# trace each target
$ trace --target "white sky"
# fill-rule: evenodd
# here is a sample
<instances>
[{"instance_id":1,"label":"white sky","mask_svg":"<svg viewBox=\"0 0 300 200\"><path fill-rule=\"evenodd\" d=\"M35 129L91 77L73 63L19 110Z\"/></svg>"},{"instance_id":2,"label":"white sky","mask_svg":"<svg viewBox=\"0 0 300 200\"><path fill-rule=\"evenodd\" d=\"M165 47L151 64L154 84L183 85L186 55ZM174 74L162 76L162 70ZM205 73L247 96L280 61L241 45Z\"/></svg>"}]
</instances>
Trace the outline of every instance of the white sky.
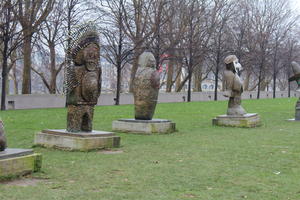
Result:
<instances>
[{"instance_id":1,"label":"white sky","mask_svg":"<svg viewBox=\"0 0 300 200\"><path fill-rule=\"evenodd\" d=\"M290 0L293 11L294 10L300 14L300 0Z\"/></svg>"}]
</instances>

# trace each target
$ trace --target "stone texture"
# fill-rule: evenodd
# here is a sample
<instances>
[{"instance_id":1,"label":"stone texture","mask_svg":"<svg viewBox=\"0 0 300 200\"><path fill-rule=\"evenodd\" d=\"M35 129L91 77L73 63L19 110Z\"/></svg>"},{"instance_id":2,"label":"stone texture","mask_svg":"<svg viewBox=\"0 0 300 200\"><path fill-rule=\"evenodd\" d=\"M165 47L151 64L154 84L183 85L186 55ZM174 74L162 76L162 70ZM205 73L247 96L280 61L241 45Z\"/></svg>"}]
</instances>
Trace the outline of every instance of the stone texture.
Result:
<instances>
[{"instance_id":1,"label":"stone texture","mask_svg":"<svg viewBox=\"0 0 300 200\"><path fill-rule=\"evenodd\" d=\"M146 120L125 119L119 119L121 120L113 121L112 126L113 131L116 131L128 133L153 134L165 134L175 132L175 123L174 123L169 120L158 119Z\"/></svg>"},{"instance_id":2,"label":"stone texture","mask_svg":"<svg viewBox=\"0 0 300 200\"><path fill-rule=\"evenodd\" d=\"M97 149L103 149L107 148L120 147L120 137L115 135L114 133L101 131L84 132L76 133L71 133L65 130L45 130L35 135L35 144L38 145L50 148L55 148L67 150L86 151Z\"/></svg>"},{"instance_id":3,"label":"stone texture","mask_svg":"<svg viewBox=\"0 0 300 200\"><path fill-rule=\"evenodd\" d=\"M135 110L135 119L147 120L151 120L154 114L157 102L160 82L160 77L159 73L155 68L155 59L153 54L149 52L145 52L140 55L138 63L139 64L133 84L133 90Z\"/></svg>"},{"instance_id":4,"label":"stone texture","mask_svg":"<svg viewBox=\"0 0 300 200\"><path fill-rule=\"evenodd\" d=\"M226 68L224 72L224 76L223 78L225 81L225 85L226 92L224 96L229 97L227 115L243 115L247 113L241 105L241 95L243 91L243 84L239 76L239 69L241 69L241 65L240 65L236 56L234 55L230 55L226 57L224 61L226 65Z\"/></svg>"},{"instance_id":5,"label":"stone texture","mask_svg":"<svg viewBox=\"0 0 300 200\"><path fill-rule=\"evenodd\" d=\"M92 131L92 124L94 108L100 95L101 87L101 70L99 62L100 54L99 36L97 32L97 28L90 22L79 27L78 30L75 30L71 37L71 55L68 59L68 65L66 69L66 77L65 81L66 95L66 102L68 107L67 124L67 130L71 132L82 132L80 131L88 132Z\"/></svg>"},{"instance_id":6,"label":"stone texture","mask_svg":"<svg viewBox=\"0 0 300 200\"><path fill-rule=\"evenodd\" d=\"M296 82L298 86L298 89L297 87L296 92L300 93L300 65L296 62L294 61L291 63L293 74L289 79L289 82L293 81L297 81ZM300 98L299 98L296 104L295 109L295 118L288 121L300 121Z\"/></svg>"},{"instance_id":7,"label":"stone texture","mask_svg":"<svg viewBox=\"0 0 300 200\"><path fill-rule=\"evenodd\" d=\"M0 121L0 152L5 150L5 149L7 146L5 134L4 129L3 123L4 122Z\"/></svg>"},{"instance_id":8,"label":"stone texture","mask_svg":"<svg viewBox=\"0 0 300 200\"><path fill-rule=\"evenodd\" d=\"M255 113L249 113L242 116L236 115L238 116L230 115L220 115L216 117L216 118L212 120L213 125L221 126L240 127L250 128L260 126L261 124L259 115Z\"/></svg>"},{"instance_id":9,"label":"stone texture","mask_svg":"<svg viewBox=\"0 0 300 200\"><path fill-rule=\"evenodd\" d=\"M30 150L16 149L6 149L6 151L2 152L1 151L0 162L0 177L3 178L11 176L15 176L22 175L29 173L40 171L42 163L42 158L41 154L34 153Z\"/></svg>"}]
</instances>

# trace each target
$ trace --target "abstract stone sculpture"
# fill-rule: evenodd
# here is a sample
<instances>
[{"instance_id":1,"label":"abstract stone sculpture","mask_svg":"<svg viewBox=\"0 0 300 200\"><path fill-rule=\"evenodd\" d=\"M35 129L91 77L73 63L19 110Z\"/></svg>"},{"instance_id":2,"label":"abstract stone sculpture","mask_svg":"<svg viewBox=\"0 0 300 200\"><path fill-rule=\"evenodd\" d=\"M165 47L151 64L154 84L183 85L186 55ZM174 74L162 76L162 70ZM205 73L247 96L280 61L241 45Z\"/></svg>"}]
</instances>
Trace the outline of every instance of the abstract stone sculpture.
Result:
<instances>
[{"instance_id":1,"label":"abstract stone sculpture","mask_svg":"<svg viewBox=\"0 0 300 200\"><path fill-rule=\"evenodd\" d=\"M293 76L289 78L290 83L292 81L296 81L298 86L296 90L296 92L300 92L300 66L297 62L293 61L291 64L293 73ZM288 120L291 121L300 121L300 98L299 98L296 104L295 109L295 119Z\"/></svg>"},{"instance_id":2,"label":"abstract stone sculpture","mask_svg":"<svg viewBox=\"0 0 300 200\"><path fill-rule=\"evenodd\" d=\"M101 87L101 69L99 63L100 46L99 45L99 37L95 27L91 23L86 26L84 26L75 32L71 38L71 64L67 66L66 81L66 91L68 112L67 119L67 131L72 132L88 132L92 131L92 124L94 108L100 95Z\"/></svg>"},{"instance_id":3,"label":"abstract stone sculpture","mask_svg":"<svg viewBox=\"0 0 300 200\"><path fill-rule=\"evenodd\" d=\"M243 91L243 84L239 76L240 70L242 69L241 65L238 61L238 58L234 55L230 55L225 58L224 63L226 64L226 68L224 72L224 77L223 75L225 90L226 90L224 96L229 97L228 107L227 111L227 115L220 115L216 117L216 118L212 120L213 125L225 126L242 127L255 127L260 124L260 120L259 116L255 113L247 114L243 107L241 105L241 95Z\"/></svg>"},{"instance_id":4,"label":"abstract stone sculpture","mask_svg":"<svg viewBox=\"0 0 300 200\"><path fill-rule=\"evenodd\" d=\"M134 79L133 86L133 91L135 111L135 119L120 119L112 122L112 128L114 131L131 133L148 134L162 134L171 133L175 131L175 124L169 120L163 119L152 119L154 114L159 92L160 78L160 74L156 69L156 65L155 58L153 54L149 52L143 52L139 57L138 64L138 68Z\"/></svg>"},{"instance_id":5,"label":"abstract stone sculpture","mask_svg":"<svg viewBox=\"0 0 300 200\"><path fill-rule=\"evenodd\" d=\"M151 120L154 114L158 96L160 80L160 73L156 70L155 65L156 65L155 58L153 54L149 52L145 52L140 55L138 62L139 66L137 70L135 78L133 84L133 90L135 110L135 120Z\"/></svg>"},{"instance_id":6,"label":"abstract stone sculpture","mask_svg":"<svg viewBox=\"0 0 300 200\"><path fill-rule=\"evenodd\" d=\"M239 76L239 72L242 68L236 56L235 55L231 55L226 57L224 61L226 65L226 71L225 69L224 74L225 86L226 92L224 96L229 97L227 115L243 115L247 113L241 105L241 95L243 91L243 84Z\"/></svg>"},{"instance_id":7,"label":"abstract stone sculpture","mask_svg":"<svg viewBox=\"0 0 300 200\"><path fill-rule=\"evenodd\" d=\"M0 151L4 151L6 148L7 147L5 134L4 131L3 123L4 122L0 121Z\"/></svg>"}]
</instances>

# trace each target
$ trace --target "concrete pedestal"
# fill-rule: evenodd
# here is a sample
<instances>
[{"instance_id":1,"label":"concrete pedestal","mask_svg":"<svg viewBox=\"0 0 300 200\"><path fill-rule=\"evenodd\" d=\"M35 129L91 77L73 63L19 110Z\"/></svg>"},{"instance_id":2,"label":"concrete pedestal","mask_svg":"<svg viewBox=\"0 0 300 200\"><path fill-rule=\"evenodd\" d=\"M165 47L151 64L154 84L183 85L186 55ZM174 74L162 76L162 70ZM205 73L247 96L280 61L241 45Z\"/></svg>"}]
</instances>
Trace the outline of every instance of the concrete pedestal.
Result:
<instances>
[{"instance_id":1,"label":"concrete pedestal","mask_svg":"<svg viewBox=\"0 0 300 200\"><path fill-rule=\"evenodd\" d=\"M256 127L260 125L260 118L258 114L256 113L249 113L242 116L226 115L220 115L216 117L216 118L212 120L213 125L222 126L241 127L251 128Z\"/></svg>"},{"instance_id":2,"label":"concrete pedestal","mask_svg":"<svg viewBox=\"0 0 300 200\"><path fill-rule=\"evenodd\" d=\"M60 130L44 130L36 134L35 139L35 145L51 148L55 148L67 150L87 151L96 149L100 149L111 148L120 146L120 137L111 132L98 131L86 132L81 132L77 133L69 132L64 129Z\"/></svg>"},{"instance_id":3,"label":"concrete pedestal","mask_svg":"<svg viewBox=\"0 0 300 200\"><path fill-rule=\"evenodd\" d=\"M4 151L0 152L0 178L5 178L5 177L22 175L34 172L40 171L42 162L42 158L41 154L34 153L31 149L16 149L8 148Z\"/></svg>"},{"instance_id":4,"label":"concrete pedestal","mask_svg":"<svg viewBox=\"0 0 300 200\"><path fill-rule=\"evenodd\" d=\"M170 120L160 119L145 120L125 119L119 119L121 120L113 121L112 126L113 131L116 131L128 133L151 134L165 134L175 132L175 123L171 122Z\"/></svg>"}]
</instances>

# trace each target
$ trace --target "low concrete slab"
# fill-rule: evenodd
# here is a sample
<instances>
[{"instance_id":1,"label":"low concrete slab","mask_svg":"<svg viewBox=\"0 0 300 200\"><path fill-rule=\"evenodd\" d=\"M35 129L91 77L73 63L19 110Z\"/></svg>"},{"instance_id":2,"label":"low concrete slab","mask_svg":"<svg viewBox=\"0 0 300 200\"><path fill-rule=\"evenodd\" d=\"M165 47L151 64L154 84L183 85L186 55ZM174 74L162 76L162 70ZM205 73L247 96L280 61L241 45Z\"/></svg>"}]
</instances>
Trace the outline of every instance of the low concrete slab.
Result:
<instances>
[{"instance_id":1,"label":"low concrete slab","mask_svg":"<svg viewBox=\"0 0 300 200\"><path fill-rule=\"evenodd\" d=\"M119 120L113 121L112 126L112 130L115 131L129 133L150 134L165 134L175 132L175 123L170 121L171 120L161 119L144 120L126 119L121 119Z\"/></svg>"},{"instance_id":2,"label":"low concrete slab","mask_svg":"<svg viewBox=\"0 0 300 200\"><path fill-rule=\"evenodd\" d=\"M96 149L100 149L111 148L120 146L120 137L111 132L99 131L85 132L73 133L69 132L64 129L58 130L44 130L36 134L34 143L37 145L50 148L55 148L67 150L87 151Z\"/></svg>"},{"instance_id":3,"label":"low concrete slab","mask_svg":"<svg viewBox=\"0 0 300 200\"><path fill-rule=\"evenodd\" d=\"M42 158L41 154L35 153L30 149L13 149L9 148L4 151L0 153L0 178L5 178L11 176L15 176L22 175L34 172L40 171L42 162Z\"/></svg>"},{"instance_id":4,"label":"low concrete slab","mask_svg":"<svg viewBox=\"0 0 300 200\"><path fill-rule=\"evenodd\" d=\"M212 120L213 125L221 126L240 127L251 128L256 127L261 125L260 118L258 114L256 113L249 113L242 116L221 115L218 116Z\"/></svg>"}]
</instances>

